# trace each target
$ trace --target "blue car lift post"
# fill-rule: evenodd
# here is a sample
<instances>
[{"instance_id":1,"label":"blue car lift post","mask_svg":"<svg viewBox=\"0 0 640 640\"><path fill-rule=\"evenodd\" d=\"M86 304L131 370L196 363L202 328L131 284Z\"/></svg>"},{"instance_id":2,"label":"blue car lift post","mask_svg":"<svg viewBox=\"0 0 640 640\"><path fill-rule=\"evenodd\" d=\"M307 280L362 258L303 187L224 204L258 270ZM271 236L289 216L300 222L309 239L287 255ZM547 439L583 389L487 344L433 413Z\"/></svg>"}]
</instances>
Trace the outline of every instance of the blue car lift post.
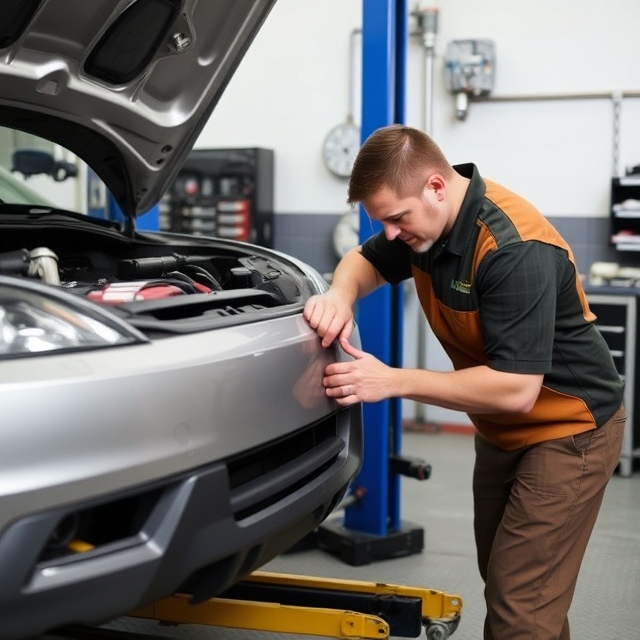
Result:
<instances>
[{"instance_id":1,"label":"blue car lift post","mask_svg":"<svg viewBox=\"0 0 640 640\"><path fill-rule=\"evenodd\" d=\"M427 479L431 468L422 461L401 457L401 407L398 398L364 406L364 447L363 468L352 484L353 493L359 497L345 508L344 525L328 520L318 530L318 546L340 557L353 566L378 560L421 552L424 545L423 529L400 520L400 476L404 475L419 479ZM395 123L403 123L405 115L405 79L408 11L406 0L364 0L363 6L362 53L362 116L361 137L363 141L377 128ZM403 288L386 286L359 302L357 316L363 349L391 366L401 366ZM371 233L371 222L361 207L360 214L360 241L366 239Z\"/></svg>"}]
</instances>

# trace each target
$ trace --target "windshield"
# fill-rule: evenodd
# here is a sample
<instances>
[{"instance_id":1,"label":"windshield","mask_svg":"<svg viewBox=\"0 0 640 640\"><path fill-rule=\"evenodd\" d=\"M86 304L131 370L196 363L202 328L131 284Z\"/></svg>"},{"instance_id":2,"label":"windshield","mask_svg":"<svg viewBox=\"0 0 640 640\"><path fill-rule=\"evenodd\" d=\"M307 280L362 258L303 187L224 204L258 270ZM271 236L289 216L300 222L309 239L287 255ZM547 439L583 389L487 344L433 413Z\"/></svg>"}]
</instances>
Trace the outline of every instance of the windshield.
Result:
<instances>
[{"instance_id":1,"label":"windshield","mask_svg":"<svg viewBox=\"0 0 640 640\"><path fill-rule=\"evenodd\" d=\"M30 134L0 126L0 201L9 204L33 205L75 210L85 213L87 196L85 182L79 178L84 170L84 164L67 150L46 140Z\"/></svg>"},{"instance_id":2,"label":"windshield","mask_svg":"<svg viewBox=\"0 0 640 640\"><path fill-rule=\"evenodd\" d=\"M0 199L1 203L34 205L52 207L56 206L52 202L42 196L36 191L30 187L22 180L16 177L2 167L0 167Z\"/></svg>"}]
</instances>

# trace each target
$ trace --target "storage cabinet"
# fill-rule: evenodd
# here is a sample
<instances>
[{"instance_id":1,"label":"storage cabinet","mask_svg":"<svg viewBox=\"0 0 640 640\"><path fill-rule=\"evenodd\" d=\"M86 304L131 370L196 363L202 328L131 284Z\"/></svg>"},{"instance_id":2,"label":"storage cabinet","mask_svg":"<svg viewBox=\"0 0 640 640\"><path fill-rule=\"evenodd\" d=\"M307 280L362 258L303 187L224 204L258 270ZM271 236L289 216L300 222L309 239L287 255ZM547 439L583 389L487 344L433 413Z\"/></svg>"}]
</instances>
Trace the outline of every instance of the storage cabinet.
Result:
<instances>
[{"instance_id":1,"label":"storage cabinet","mask_svg":"<svg viewBox=\"0 0 640 640\"><path fill-rule=\"evenodd\" d=\"M640 251L640 175L613 178L611 188L611 241L618 251Z\"/></svg>"},{"instance_id":2,"label":"storage cabinet","mask_svg":"<svg viewBox=\"0 0 640 640\"><path fill-rule=\"evenodd\" d=\"M589 305L597 317L596 325L608 344L618 370L625 382L625 394L624 399L627 415L627 421L619 467L620 475L626 477L632 475L635 459L640 459L640 426L636 420L635 403L640 377L637 373L638 359L637 335L638 331L637 296L632 295L587 294Z\"/></svg>"},{"instance_id":3,"label":"storage cabinet","mask_svg":"<svg viewBox=\"0 0 640 640\"><path fill-rule=\"evenodd\" d=\"M198 149L192 150L160 204L160 230L199 235L206 235L243 241L270 247L273 241L274 197L274 153L272 149L258 148L232 148L228 149Z\"/></svg>"}]
</instances>

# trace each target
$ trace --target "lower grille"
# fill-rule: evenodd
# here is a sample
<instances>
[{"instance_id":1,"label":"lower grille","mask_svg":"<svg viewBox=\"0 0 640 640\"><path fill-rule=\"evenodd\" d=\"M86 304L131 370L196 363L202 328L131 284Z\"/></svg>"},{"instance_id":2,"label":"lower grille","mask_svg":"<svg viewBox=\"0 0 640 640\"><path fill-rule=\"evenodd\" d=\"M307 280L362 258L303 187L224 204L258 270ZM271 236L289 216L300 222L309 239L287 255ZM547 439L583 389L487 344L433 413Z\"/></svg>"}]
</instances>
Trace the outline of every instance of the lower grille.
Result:
<instances>
[{"instance_id":1,"label":"lower grille","mask_svg":"<svg viewBox=\"0 0 640 640\"><path fill-rule=\"evenodd\" d=\"M231 493L231 500L234 516L238 520L245 518L263 509L289 495L326 471L335 461L345 446L344 440L337 435L337 414L333 414L320 422L305 428L290 436L271 443L232 460L227 463Z\"/></svg>"}]
</instances>

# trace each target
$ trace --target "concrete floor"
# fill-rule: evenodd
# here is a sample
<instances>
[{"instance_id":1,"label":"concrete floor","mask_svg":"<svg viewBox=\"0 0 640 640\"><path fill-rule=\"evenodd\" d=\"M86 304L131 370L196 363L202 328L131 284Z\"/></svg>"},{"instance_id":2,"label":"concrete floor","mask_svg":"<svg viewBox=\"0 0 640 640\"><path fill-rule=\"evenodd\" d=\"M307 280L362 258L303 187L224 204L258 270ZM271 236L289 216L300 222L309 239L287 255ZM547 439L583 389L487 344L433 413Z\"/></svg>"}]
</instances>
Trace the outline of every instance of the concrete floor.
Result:
<instances>
[{"instance_id":1,"label":"concrete floor","mask_svg":"<svg viewBox=\"0 0 640 640\"><path fill-rule=\"evenodd\" d=\"M452 640L477 640L481 639L484 610L481 581L476 571L472 526L471 476L473 461L473 438L467 434L406 432L403 437L403 451L409 455L423 459L432 466L432 475L426 482L402 478L401 519L424 530L425 546L421 553L354 567L323 551L314 549L285 554L265 566L264 570L297 574L393 583L434 589L460 595L463 601L461 622ZM630 479L614 476L607 490L603 507L586 555L570 615L573 639L580 640L611 638L618 640L635 640L640 636L640 473L636 472ZM191 625L164 627L152 622L142 622L124 618L108 625L113 628L148 633L157 638L173 638L187 640L257 640L305 637L245 630Z\"/></svg>"}]
</instances>

